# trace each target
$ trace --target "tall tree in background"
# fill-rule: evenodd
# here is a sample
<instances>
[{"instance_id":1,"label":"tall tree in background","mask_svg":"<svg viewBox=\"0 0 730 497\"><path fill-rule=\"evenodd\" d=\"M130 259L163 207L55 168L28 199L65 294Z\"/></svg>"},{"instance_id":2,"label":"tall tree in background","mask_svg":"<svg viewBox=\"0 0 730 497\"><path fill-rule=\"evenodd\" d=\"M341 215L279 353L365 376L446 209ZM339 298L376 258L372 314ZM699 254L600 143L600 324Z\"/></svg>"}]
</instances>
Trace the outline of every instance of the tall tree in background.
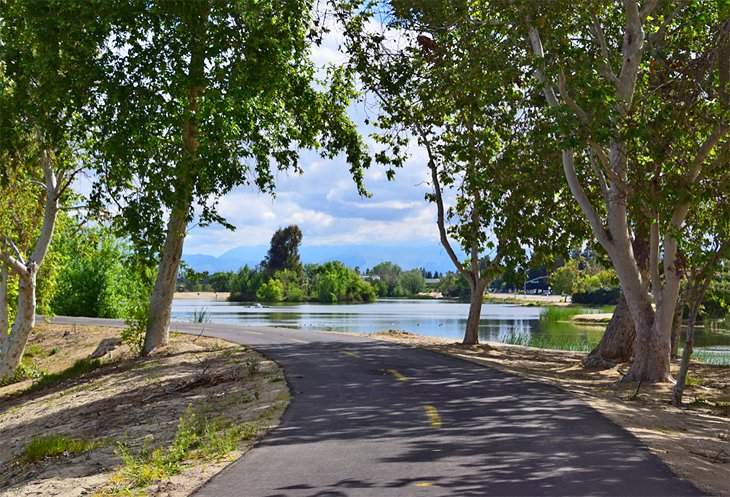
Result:
<instances>
[{"instance_id":1,"label":"tall tree in background","mask_svg":"<svg viewBox=\"0 0 730 497\"><path fill-rule=\"evenodd\" d=\"M2 182L0 197L0 269L2 273L0 299L0 378L12 376L18 368L29 335L35 325L38 274L48 254L63 198L75 176L83 167L80 152L87 126L83 124L87 105L94 100L93 86L99 75L97 61L100 46L106 37L105 24L96 17L103 13L103 7L82 3L17 0L8 0L2 3L0 14L0 176ZM9 317L7 310L8 285L12 274L18 278L17 312L8 335Z\"/></svg>"},{"instance_id":2,"label":"tall tree in background","mask_svg":"<svg viewBox=\"0 0 730 497\"><path fill-rule=\"evenodd\" d=\"M408 141L416 141L426 152L433 193L426 198L436 204L440 240L455 267L468 283L471 295L464 344L478 344L478 330L485 286L500 272L525 267L530 259L527 247L533 252L532 261L539 266L553 250L567 251L570 244L574 216L564 216L567 193L559 174L549 168L541 147L527 150L525 137L534 130L527 116L531 109L524 107L526 96L519 86L520 72L513 59L521 57L508 24L480 24L486 12L480 5L463 2L393 1L391 11L381 12L382 30L370 28L377 23L365 14L345 20L352 65L359 73L366 89L377 98L379 109L377 139L388 148L376 158L388 166L401 166L409 153ZM467 255L467 260L461 261L452 244L453 238ZM455 196L452 206L447 205L451 195Z\"/></svg>"},{"instance_id":3,"label":"tall tree in background","mask_svg":"<svg viewBox=\"0 0 730 497\"><path fill-rule=\"evenodd\" d=\"M195 217L202 226L216 221L232 229L216 211L216 199L238 185L254 184L263 192L274 192L274 170L300 171L298 149L317 149L330 158L343 151L360 188L361 168L367 165L367 154L353 123L347 118L346 109L355 92L342 71L330 70L328 81L316 83L314 66L310 59L310 44L321 42L312 0L245 2L236 0L132 1L120 11L104 59L107 68L97 127L99 170L105 188L97 191L97 199L109 198L117 202L123 226L138 246L145 248L151 260L159 253L159 271L153 292L144 348L145 354L167 342L172 299L187 227Z\"/></svg>"},{"instance_id":4,"label":"tall tree in background","mask_svg":"<svg viewBox=\"0 0 730 497\"><path fill-rule=\"evenodd\" d=\"M591 4L523 3L504 7L514 10L514 20L521 18L527 41L534 56L533 72L560 133L555 140L561 146L563 171L572 192L592 228L593 234L607 253L616 269L637 333L635 359L625 378L630 381L658 382L672 379L669 372L671 333L683 270L682 240L699 202L719 184L727 183L730 126L727 99L727 71L723 74L722 63L702 64L706 61L727 60L727 49L721 42L728 25L717 1L672 3L668 2L625 0L618 5ZM632 246L632 226L636 227L648 223L648 286Z\"/></svg>"},{"instance_id":5,"label":"tall tree in background","mask_svg":"<svg viewBox=\"0 0 730 497\"><path fill-rule=\"evenodd\" d=\"M262 264L268 274L272 275L276 272L282 270L289 270L297 274L302 274L302 266L299 253L299 249L303 236L299 227L295 225L291 225L285 228L281 228L276 231L272 237L267 255Z\"/></svg>"}]
</instances>

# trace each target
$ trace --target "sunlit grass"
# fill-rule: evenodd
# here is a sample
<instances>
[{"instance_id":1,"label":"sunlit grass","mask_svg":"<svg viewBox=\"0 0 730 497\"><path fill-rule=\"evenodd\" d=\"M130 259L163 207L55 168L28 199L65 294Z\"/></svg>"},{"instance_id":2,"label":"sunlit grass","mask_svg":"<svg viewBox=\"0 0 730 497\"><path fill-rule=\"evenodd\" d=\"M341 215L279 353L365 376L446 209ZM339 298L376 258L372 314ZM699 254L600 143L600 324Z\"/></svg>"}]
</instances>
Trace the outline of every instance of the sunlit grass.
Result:
<instances>
[{"instance_id":1,"label":"sunlit grass","mask_svg":"<svg viewBox=\"0 0 730 497\"><path fill-rule=\"evenodd\" d=\"M527 332L513 330L508 333L504 334L499 337L499 341L503 343L538 348L574 351L591 351L598 343L599 339L592 338L573 334L562 334L534 335Z\"/></svg>"},{"instance_id":2,"label":"sunlit grass","mask_svg":"<svg viewBox=\"0 0 730 497\"><path fill-rule=\"evenodd\" d=\"M103 364L101 360L97 359L90 360L88 359L83 359L77 361L73 366L57 373L44 374L32 385L25 391L29 393L37 391L65 380L77 377L101 367Z\"/></svg>"},{"instance_id":3,"label":"sunlit grass","mask_svg":"<svg viewBox=\"0 0 730 497\"><path fill-rule=\"evenodd\" d=\"M155 482L166 479L185 470L191 461L212 461L221 460L237 448L242 441L250 439L259 432L260 426L254 422L237 425L221 418L209 419L203 411L194 412L190 405L186 412L180 419L174 439L169 447L155 446L153 436L149 434L140 450L132 450L126 445L119 442L116 454L123 460L122 466L112 478L110 486L98 492L97 495L132 495L142 492L144 488Z\"/></svg>"},{"instance_id":4,"label":"sunlit grass","mask_svg":"<svg viewBox=\"0 0 730 497\"><path fill-rule=\"evenodd\" d=\"M566 322L570 322L575 315L585 314L610 313L614 310L613 306L593 307L579 307L565 306L561 307L553 306L549 306L540 314L540 321L545 323Z\"/></svg>"},{"instance_id":5,"label":"sunlit grass","mask_svg":"<svg viewBox=\"0 0 730 497\"><path fill-rule=\"evenodd\" d=\"M97 441L91 441L75 438L71 438L64 435L47 435L33 438L25 448L24 455L25 462L29 463L33 463L47 458L65 455L75 455L89 451L102 445L102 443Z\"/></svg>"}]
</instances>

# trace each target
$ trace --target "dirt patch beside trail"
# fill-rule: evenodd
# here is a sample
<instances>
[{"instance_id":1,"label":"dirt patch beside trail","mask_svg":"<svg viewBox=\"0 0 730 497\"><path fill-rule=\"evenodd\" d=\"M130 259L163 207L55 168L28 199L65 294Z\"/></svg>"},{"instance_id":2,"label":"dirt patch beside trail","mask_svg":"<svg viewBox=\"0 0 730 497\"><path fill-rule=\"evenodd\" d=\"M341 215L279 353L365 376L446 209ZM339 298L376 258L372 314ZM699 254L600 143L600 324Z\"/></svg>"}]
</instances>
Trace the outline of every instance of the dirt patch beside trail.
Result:
<instances>
[{"instance_id":1,"label":"dirt patch beside trail","mask_svg":"<svg viewBox=\"0 0 730 497\"><path fill-rule=\"evenodd\" d=\"M174 300L189 300L212 301L227 301L229 296L229 292L175 292L173 296Z\"/></svg>"},{"instance_id":2,"label":"dirt patch beside trail","mask_svg":"<svg viewBox=\"0 0 730 497\"><path fill-rule=\"evenodd\" d=\"M601 413L636 436L678 475L691 481L699 488L711 495L730 496L730 445L728 438L730 427L730 366L716 366L692 362L690 368L691 384L686 387L684 397L687 406L680 409L671 406L672 385L642 385L637 394L637 385L617 382L629 366L625 364L608 370L584 370L579 363L586 353L530 348L490 342L474 346L466 346L452 340L422 336L400 330L371 335L380 339L418 347L462 358L500 370L554 385L576 394ZM674 374L679 369L676 361L672 366Z\"/></svg>"},{"instance_id":3,"label":"dirt patch beside trail","mask_svg":"<svg viewBox=\"0 0 730 497\"><path fill-rule=\"evenodd\" d=\"M247 348L216 339L173 334L170 344L143 358L133 357L125 345L104 358L105 364L90 372L31 393L23 392L33 382L27 381L0 389L0 495L17 497L34 495L68 497L95 494L106 487L122 462L118 454L118 443L123 443L134 453L145 444L154 447L170 447L181 419L191 413L238 427L245 425L256 433L226 457L203 463L194 457L183 462L184 472L146 488L147 494L165 496L187 496L238 456L279 422L280 416L288 402L289 394L282 370L273 362ZM35 365L50 372L59 372L88 356L103 338L119 336L120 329L66 325L40 324L29 341ZM76 456L63 455L32 463L24 462L25 447L35 438L49 435L63 435L96 443L99 447Z\"/></svg>"}]
</instances>

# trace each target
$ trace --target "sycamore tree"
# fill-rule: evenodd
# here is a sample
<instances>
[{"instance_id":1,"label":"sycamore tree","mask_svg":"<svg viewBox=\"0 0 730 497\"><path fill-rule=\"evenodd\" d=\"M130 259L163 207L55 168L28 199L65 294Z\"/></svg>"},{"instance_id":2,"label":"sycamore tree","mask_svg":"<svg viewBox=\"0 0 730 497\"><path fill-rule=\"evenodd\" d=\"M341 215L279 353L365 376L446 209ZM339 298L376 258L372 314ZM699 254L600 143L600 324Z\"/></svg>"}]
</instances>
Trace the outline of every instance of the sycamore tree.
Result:
<instances>
[{"instance_id":1,"label":"sycamore tree","mask_svg":"<svg viewBox=\"0 0 730 497\"><path fill-rule=\"evenodd\" d=\"M616 4L592 3L513 3L500 6L524 32L525 44L533 56L532 72L544 97L545 113L554 119L556 131L548 137L561 149L564 176L594 235L614 265L636 330L635 360L625 376L626 380L656 382L671 380L669 369L671 334L686 256L681 249L701 204L714 201L708 193L727 183L730 122L728 95L727 6L715 1L673 2L625 0ZM648 268L644 277L631 242L638 229L648 232ZM718 202L728 202L726 189ZM720 212L716 207L709 206L710 212Z\"/></svg>"},{"instance_id":2,"label":"sycamore tree","mask_svg":"<svg viewBox=\"0 0 730 497\"><path fill-rule=\"evenodd\" d=\"M522 57L508 25L479 24L485 12L480 6L463 2L415 2L393 1L389 8L376 6L379 16L370 11L345 19L348 52L365 88L377 101L376 139L385 147L376 159L390 168L401 166L411 151L408 144L414 142L425 150L433 191L426 199L436 204L438 228L441 242L455 267L468 283L471 297L464 339L464 344L476 344L485 286L499 273L526 265L528 261L541 265L553 250L568 252L570 234L582 230L569 228L577 216L565 216L568 193L559 175L548 167L550 152L542 146L527 151L525 138L540 127L527 117L530 111L521 104L527 96L519 84L521 75L511 59ZM459 244L467 258L461 261L451 241Z\"/></svg>"},{"instance_id":3,"label":"sycamore tree","mask_svg":"<svg viewBox=\"0 0 730 497\"><path fill-rule=\"evenodd\" d=\"M346 109L355 92L344 71L331 69L325 81L318 81L310 55L312 44L322 41L315 3L310 0L245 2L240 0L132 0L119 7L103 60L106 69L98 105L95 151L102 186L96 191L96 198L116 203L121 224L138 247L146 250L150 258L159 260L144 347L145 354L167 342L172 299L186 231L194 218L201 225L217 222L233 229L216 211L216 200L236 186L252 184L264 192L274 192L276 171L301 172L298 150L314 149L331 158L343 152L362 193L361 168L367 165L367 154L353 123L347 118Z\"/></svg>"},{"instance_id":4,"label":"sycamore tree","mask_svg":"<svg viewBox=\"0 0 730 497\"><path fill-rule=\"evenodd\" d=\"M18 367L29 335L35 325L39 271L47 257L63 200L74 177L83 165L78 156L83 136L84 108L93 98L91 89L98 75L95 64L99 46L105 38L104 24L97 17L103 9L80 2L6 0L0 12L0 161L0 183L2 204L0 208L0 308L0 378L12 377ZM8 311L8 289L14 277L17 282L17 305L11 326Z\"/></svg>"}]
</instances>

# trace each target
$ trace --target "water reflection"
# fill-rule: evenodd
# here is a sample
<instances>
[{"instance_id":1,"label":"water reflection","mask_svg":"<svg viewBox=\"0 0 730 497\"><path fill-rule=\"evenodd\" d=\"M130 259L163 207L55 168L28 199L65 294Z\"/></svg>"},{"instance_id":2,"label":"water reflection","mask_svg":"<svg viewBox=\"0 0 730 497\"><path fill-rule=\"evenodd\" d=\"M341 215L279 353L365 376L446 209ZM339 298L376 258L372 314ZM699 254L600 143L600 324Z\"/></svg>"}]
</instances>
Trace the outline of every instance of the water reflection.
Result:
<instances>
[{"instance_id":1,"label":"water reflection","mask_svg":"<svg viewBox=\"0 0 730 497\"><path fill-rule=\"evenodd\" d=\"M266 307L255 307L248 303L238 303L221 301L175 300L173 304L173 320L191 321L194 311L206 310L212 322L329 331L341 331L361 333L373 333L392 329L409 331L424 335L458 339L463 337L469 304L439 300L417 300L383 299L375 303L363 304L321 304L317 303L279 304ZM596 343L604 332L604 326L580 325L569 323L541 323L539 318L543 308L504 304L484 303L482 310L479 332L480 341L510 342L516 336L539 338L548 342L565 341ZM730 347L730 329L708 327L697 329L696 345L702 347L713 346Z\"/></svg>"}]
</instances>

